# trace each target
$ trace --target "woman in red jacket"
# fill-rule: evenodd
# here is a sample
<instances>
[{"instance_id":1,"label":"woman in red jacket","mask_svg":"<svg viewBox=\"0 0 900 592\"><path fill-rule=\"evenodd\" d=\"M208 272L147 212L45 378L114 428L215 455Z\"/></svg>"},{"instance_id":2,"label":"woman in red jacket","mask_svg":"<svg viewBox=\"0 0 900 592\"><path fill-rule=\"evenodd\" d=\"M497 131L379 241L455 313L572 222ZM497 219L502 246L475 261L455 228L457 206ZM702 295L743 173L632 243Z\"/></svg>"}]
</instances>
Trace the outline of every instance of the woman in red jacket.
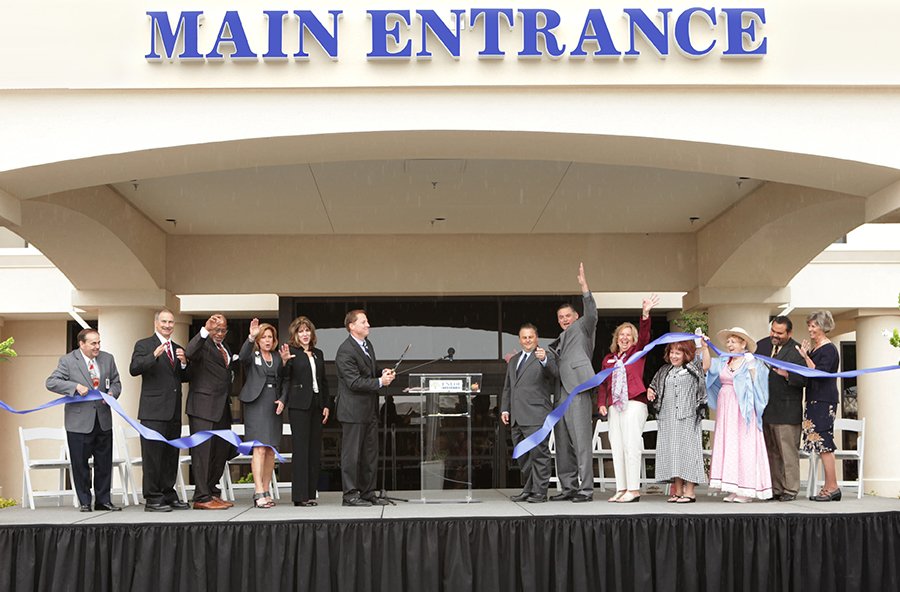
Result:
<instances>
[{"instance_id":1,"label":"woman in red jacket","mask_svg":"<svg viewBox=\"0 0 900 592\"><path fill-rule=\"evenodd\" d=\"M640 498L640 467L643 444L642 434L648 414L648 399L643 381L644 358L630 365L624 365L630 357L648 344L650 340L650 310L660 302L658 296L654 294L642 302L642 314L638 329L631 323L623 323L614 331L609 353L603 360L601 369L614 368L612 375L600 385L598 402L601 415L609 415L609 435L612 452L617 493L607 501L621 503L638 502Z\"/></svg>"}]
</instances>

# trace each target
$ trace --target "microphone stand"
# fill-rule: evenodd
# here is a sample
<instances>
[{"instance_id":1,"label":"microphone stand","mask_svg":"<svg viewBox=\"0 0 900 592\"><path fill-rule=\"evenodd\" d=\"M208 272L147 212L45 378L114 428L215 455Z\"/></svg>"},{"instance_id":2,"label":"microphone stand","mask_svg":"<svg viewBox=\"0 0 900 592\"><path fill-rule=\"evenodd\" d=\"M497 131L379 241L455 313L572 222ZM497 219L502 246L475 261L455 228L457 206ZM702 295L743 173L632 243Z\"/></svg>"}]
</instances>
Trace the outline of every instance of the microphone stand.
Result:
<instances>
[{"instance_id":1,"label":"microphone stand","mask_svg":"<svg viewBox=\"0 0 900 592\"><path fill-rule=\"evenodd\" d=\"M385 395L385 400L383 408L384 411L382 443L382 449L384 453L384 461L382 465L382 487L378 494L378 498L386 501L392 505L396 505L396 501L408 502L408 499L388 496L385 488L386 482L387 456L388 413L387 408L387 395ZM452 348L448 348L447 354L443 356L415 366L401 372L395 372L410 346L407 346L394 368L395 374L399 376L440 361L453 361L453 357L456 351ZM393 440L392 453L396 457L396 440Z\"/></svg>"}]
</instances>

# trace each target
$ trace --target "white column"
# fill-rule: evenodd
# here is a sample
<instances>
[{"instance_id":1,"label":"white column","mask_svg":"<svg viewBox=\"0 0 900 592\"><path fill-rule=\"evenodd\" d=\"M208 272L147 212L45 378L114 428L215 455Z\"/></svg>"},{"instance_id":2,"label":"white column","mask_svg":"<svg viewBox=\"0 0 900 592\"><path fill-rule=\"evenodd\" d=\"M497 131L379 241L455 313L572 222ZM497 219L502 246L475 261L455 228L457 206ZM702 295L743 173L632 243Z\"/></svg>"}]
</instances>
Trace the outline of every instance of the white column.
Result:
<instances>
[{"instance_id":1,"label":"white column","mask_svg":"<svg viewBox=\"0 0 900 592\"><path fill-rule=\"evenodd\" d=\"M757 341L769 334L769 320L771 305L767 304L721 304L708 306L710 338L721 349L722 345L716 337L717 331L738 327L745 329L753 339Z\"/></svg>"},{"instance_id":2,"label":"white column","mask_svg":"<svg viewBox=\"0 0 900 592\"><path fill-rule=\"evenodd\" d=\"M864 492L874 492L878 495L895 498L900 494L900 464L897 460L897 454L900 449L897 442L897 419L900 415L900 370L864 375L858 378L858 417L866 419L864 475ZM900 315L883 315L857 318L857 367L861 369L883 366L897 365L900 358L900 350L891 346L887 338L882 335L882 331L900 327Z\"/></svg>"},{"instance_id":3,"label":"white column","mask_svg":"<svg viewBox=\"0 0 900 592\"><path fill-rule=\"evenodd\" d=\"M128 371L135 343L139 340L152 334L154 330L153 321L153 310L145 307L124 307L106 306L99 309L97 326L101 339L101 349L113 355L120 375L123 389L119 401L125 411L133 418L137 417L141 383L141 377L132 377Z\"/></svg>"}]
</instances>

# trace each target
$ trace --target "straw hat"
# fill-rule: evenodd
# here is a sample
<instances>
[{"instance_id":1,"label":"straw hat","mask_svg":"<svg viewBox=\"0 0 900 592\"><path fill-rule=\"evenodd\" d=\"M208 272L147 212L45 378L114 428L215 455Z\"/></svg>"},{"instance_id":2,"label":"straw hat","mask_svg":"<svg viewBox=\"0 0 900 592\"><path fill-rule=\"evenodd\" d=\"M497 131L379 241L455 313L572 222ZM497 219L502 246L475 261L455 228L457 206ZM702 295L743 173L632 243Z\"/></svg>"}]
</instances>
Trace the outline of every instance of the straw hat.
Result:
<instances>
[{"instance_id":1,"label":"straw hat","mask_svg":"<svg viewBox=\"0 0 900 592\"><path fill-rule=\"evenodd\" d=\"M718 332L717 335L721 343L725 346L728 336L734 336L743 340L746 344L747 351L751 353L755 352L756 348L756 341L750 336L746 330L740 327L732 327L734 328L723 330Z\"/></svg>"}]
</instances>

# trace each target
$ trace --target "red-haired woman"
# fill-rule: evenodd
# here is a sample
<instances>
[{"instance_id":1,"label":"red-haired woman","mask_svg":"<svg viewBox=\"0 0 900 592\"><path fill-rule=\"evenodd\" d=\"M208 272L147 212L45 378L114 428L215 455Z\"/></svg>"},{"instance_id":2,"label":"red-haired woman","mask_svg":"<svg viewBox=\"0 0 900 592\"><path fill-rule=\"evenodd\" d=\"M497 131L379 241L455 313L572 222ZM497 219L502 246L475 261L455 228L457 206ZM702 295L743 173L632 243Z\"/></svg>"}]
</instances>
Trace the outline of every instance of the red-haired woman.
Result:
<instances>
[{"instance_id":1,"label":"red-haired woman","mask_svg":"<svg viewBox=\"0 0 900 592\"><path fill-rule=\"evenodd\" d=\"M672 482L674 486L668 503L690 503L696 500L695 486L707 482L702 456L701 410L707 405L706 385L702 362L695 359L696 347L692 340L668 344L665 350L664 358L667 363L657 371L647 391L648 398L658 410L658 431L656 465L656 477L659 481Z\"/></svg>"}]
</instances>

